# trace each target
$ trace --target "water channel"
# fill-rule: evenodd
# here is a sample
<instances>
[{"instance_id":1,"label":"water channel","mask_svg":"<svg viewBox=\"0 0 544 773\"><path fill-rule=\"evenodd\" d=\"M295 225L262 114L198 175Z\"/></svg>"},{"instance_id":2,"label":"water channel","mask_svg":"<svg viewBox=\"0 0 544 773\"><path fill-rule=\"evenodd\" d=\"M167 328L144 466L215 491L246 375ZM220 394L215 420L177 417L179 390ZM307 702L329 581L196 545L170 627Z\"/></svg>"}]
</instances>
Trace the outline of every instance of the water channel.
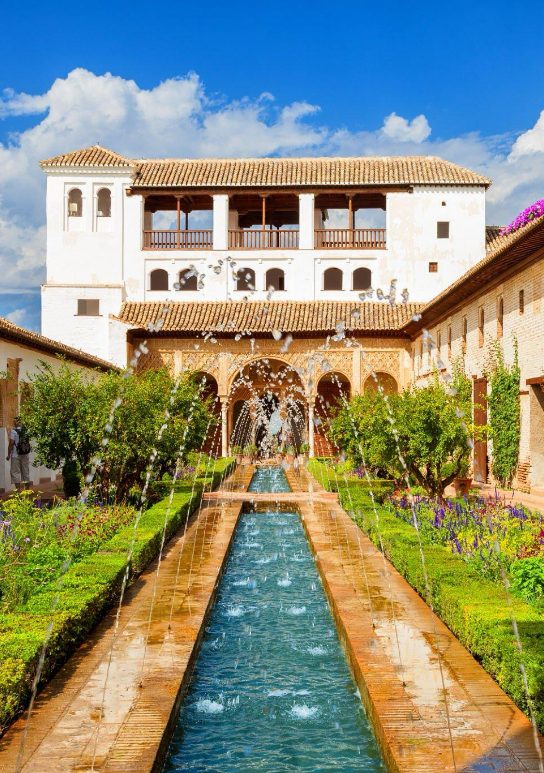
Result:
<instances>
[{"instance_id":1,"label":"water channel","mask_svg":"<svg viewBox=\"0 0 544 773\"><path fill-rule=\"evenodd\" d=\"M241 516L198 657L193 678L179 715L164 772L193 770L226 773L233 771L381 771L385 768L338 639L334 623L298 513L269 510L265 512L245 512ZM290 491L282 468L258 468L251 483L251 491Z\"/></svg>"}]
</instances>

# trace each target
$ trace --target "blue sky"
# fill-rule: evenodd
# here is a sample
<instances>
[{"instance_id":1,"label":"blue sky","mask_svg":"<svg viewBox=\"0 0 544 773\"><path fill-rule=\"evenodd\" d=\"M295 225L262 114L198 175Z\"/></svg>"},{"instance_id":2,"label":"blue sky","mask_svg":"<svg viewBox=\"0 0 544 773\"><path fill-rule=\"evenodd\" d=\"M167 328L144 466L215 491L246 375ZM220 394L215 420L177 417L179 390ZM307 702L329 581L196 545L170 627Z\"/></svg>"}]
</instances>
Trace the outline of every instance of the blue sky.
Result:
<instances>
[{"instance_id":1,"label":"blue sky","mask_svg":"<svg viewBox=\"0 0 544 773\"><path fill-rule=\"evenodd\" d=\"M510 220L521 207L544 194L544 92L544 58L541 54L544 7L537 5L522 13L514 4L458 2L454 4L380 2L230 3L101 2L91 5L73 2L9 4L3 9L0 49L0 197L0 313L36 330L39 326L39 285L44 279L44 217L43 178L37 167L38 158L98 141L129 155L272 155L436 153L489 174L496 181L489 194L488 221Z\"/></svg>"}]
</instances>

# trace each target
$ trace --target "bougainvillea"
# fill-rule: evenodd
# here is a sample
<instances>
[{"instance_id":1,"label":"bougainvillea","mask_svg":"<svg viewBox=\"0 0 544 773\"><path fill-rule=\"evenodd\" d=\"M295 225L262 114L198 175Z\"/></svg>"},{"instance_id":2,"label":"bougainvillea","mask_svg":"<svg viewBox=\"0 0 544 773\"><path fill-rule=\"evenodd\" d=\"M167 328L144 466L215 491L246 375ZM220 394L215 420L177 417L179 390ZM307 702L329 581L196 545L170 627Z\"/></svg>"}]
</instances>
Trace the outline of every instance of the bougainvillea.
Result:
<instances>
[{"instance_id":1,"label":"bougainvillea","mask_svg":"<svg viewBox=\"0 0 544 773\"><path fill-rule=\"evenodd\" d=\"M536 219L544 216L544 198L535 202L520 213L518 215L510 224L501 229L501 235L506 235L514 232Z\"/></svg>"}]
</instances>

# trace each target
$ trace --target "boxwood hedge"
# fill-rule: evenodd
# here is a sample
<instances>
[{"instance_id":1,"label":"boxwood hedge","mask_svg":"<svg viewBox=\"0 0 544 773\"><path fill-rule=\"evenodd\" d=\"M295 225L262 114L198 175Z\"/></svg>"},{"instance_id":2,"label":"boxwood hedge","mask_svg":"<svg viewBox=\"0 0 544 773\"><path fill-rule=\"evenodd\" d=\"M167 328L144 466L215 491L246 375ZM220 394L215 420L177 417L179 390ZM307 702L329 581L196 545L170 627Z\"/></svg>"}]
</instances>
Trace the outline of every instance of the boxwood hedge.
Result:
<instances>
[{"instance_id":1,"label":"boxwood hedge","mask_svg":"<svg viewBox=\"0 0 544 773\"><path fill-rule=\"evenodd\" d=\"M541 731L544 731L544 617L536 609L515 597L507 598L504 587L481 576L461 557L452 553L448 548L429 542L422 537L422 541L432 603L435 612L517 705L528 714L529 708L521 671L524 666L527 677L531 707ZM429 601L420 555L418 538L414 527L396 517L387 506L377 504L379 533L372 501L367 490L352 483L340 482L339 493L341 504L377 546L382 542L386 556L411 585L425 600ZM330 472L322 468L320 462L313 462L309 469L326 489ZM512 618L516 620L522 646L520 653L513 629Z\"/></svg>"},{"instance_id":2,"label":"boxwood hedge","mask_svg":"<svg viewBox=\"0 0 544 773\"><path fill-rule=\"evenodd\" d=\"M131 581L159 554L166 515L166 539L171 538L200 503L203 490L213 488L232 470L232 459L218 459L213 473L198 477L196 483L178 484L170 511L168 497L157 503L143 514L136 530L131 525L122 529L98 551L73 564L64 575L61 583L54 581L35 594L19 609L11 613L0 615L0 726L3 730L25 707L29 700L39 658L45 641L49 635L40 683L45 683L79 645L118 598L127 564L128 551L134 539L134 546L129 569Z\"/></svg>"}]
</instances>

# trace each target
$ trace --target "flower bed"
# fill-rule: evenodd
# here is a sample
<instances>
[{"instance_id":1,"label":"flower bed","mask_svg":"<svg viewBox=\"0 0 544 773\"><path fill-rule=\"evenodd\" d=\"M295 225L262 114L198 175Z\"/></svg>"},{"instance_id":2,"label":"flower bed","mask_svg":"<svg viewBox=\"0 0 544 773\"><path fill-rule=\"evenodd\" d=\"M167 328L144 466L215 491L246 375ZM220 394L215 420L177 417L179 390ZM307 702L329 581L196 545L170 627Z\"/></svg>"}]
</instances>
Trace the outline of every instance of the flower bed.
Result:
<instances>
[{"instance_id":1,"label":"flower bed","mask_svg":"<svg viewBox=\"0 0 544 773\"><path fill-rule=\"evenodd\" d=\"M428 602L443 621L522 710L528 712L529 708L521 671L522 664L527 675L531 705L540 729L544 731L544 616L536 609L515 596L508 595L502 583L482 575L475 564L463 559L457 550L443 544L437 533L433 539L433 526L422 518L421 537L431 598L429 597L420 555L419 542L414 526L404 517L398 517L392 505L374 505L368 492L349 482L338 486L342 505L376 545L383 544L386 556L417 592ZM332 472L318 462L311 465L310 470L325 487ZM522 652L518 648L512 624L513 617L516 621L522 645Z\"/></svg>"},{"instance_id":2,"label":"flower bed","mask_svg":"<svg viewBox=\"0 0 544 773\"><path fill-rule=\"evenodd\" d=\"M134 578L158 555L166 522L166 539L170 538L182 525L199 504L203 490L213 488L231 471L233 464L231 459L218 459L213 472L200 476L194 485L188 482L178 488L169 507L169 496L143 513L136 530L131 524L124 527L92 553L84 555L65 572L61 581L54 579L40 585L38 590L14 610L0 615L0 727L5 728L28 702L37 665L44 643L47 642L41 680L43 684L85 638L118 597L127 564L129 548L133 545L132 558L130 562L130 580Z\"/></svg>"},{"instance_id":3,"label":"flower bed","mask_svg":"<svg viewBox=\"0 0 544 773\"><path fill-rule=\"evenodd\" d=\"M41 506L41 502L30 492L22 492L11 497L3 504L0 525L0 611L11 611L61 574L64 566L94 552L124 526L134 520L136 513L134 508L120 505L102 506L95 504L85 504L73 500L61 503L51 508Z\"/></svg>"}]
</instances>

